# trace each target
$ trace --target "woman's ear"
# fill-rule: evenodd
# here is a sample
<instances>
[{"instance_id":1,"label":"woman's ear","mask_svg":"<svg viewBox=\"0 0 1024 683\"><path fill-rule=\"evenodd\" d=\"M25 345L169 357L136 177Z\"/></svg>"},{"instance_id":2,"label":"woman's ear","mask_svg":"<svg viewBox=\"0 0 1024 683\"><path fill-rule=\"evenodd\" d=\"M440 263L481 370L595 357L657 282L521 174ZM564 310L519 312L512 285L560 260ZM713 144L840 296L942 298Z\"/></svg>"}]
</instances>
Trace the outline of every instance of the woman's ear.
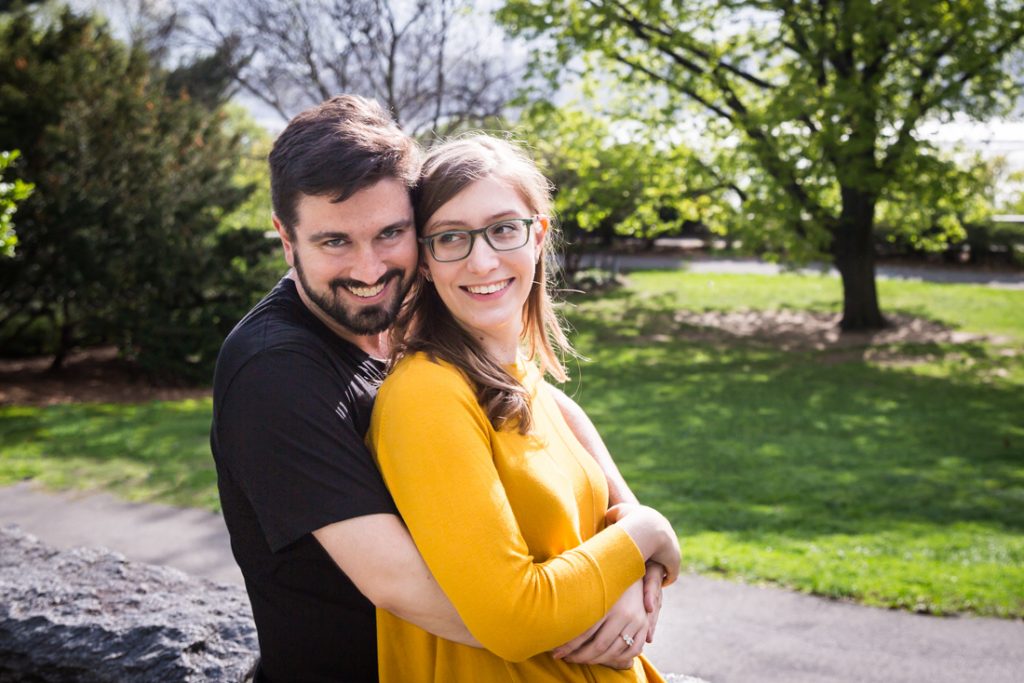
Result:
<instances>
[{"instance_id":1,"label":"woman's ear","mask_svg":"<svg viewBox=\"0 0 1024 683\"><path fill-rule=\"evenodd\" d=\"M543 215L538 215L536 221L539 226L535 231L535 244L536 256L535 261L538 265L543 255L543 247L550 224L550 218Z\"/></svg>"},{"instance_id":2,"label":"woman's ear","mask_svg":"<svg viewBox=\"0 0 1024 683\"><path fill-rule=\"evenodd\" d=\"M539 250L542 245L550 227L550 217L543 215L538 215L536 218L536 222L539 226L539 228L535 230L535 235L536 245Z\"/></svg>"}]
</instances>

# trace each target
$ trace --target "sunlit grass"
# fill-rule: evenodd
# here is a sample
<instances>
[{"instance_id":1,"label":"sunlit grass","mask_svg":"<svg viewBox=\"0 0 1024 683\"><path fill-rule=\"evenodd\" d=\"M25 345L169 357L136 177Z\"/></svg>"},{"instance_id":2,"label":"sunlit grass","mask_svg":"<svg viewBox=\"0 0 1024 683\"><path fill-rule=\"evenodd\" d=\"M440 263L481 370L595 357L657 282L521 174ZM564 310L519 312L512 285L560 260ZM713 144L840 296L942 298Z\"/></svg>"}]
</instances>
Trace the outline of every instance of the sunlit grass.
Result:
<instances>
[{"instance_id":1,"label":"sunlit grass","mask_svg":"<svg viewBox=\"0 0 1024 683\"><path fill-rule=\"evenodd\" d=\"M640 297L658 307L710 310L753 309L757 310L796 309L839 313L841 309L842 296L841 283L836 276L807 274L757 275L689 273L674 271L651 271L629 274L631 286L618 295ZM880 279L878 283L880 305L884 312L907 313L945 323L960 331L1007 336L1024 341L1024 291L963 284L943 284L915 281Z\"/></svg>"},{"instance_id":2,"label":"sunlit grass","mask_svg":"<svg viewBox=\"0 0 1024 683\"><path fill-rule=\"evenodd\" d=\"M761 341L691 341L666 326L660 311L678 306L775 309L784 307L838 310L828 278L800 276L762 277L646 273L632 277L630 288L593 301L577 300L572 316L581 352L595 361L575 368L574 394L599 426L628 480L643 500L668 513L681 537L686 562L693 568L756 581L771 581L819 594L936 613L968 612L1024 617L1024 352L1019 343L895 344L877 361L825 351L782 352ZM902 306L975 333L997 326L1001 335L1024 339L1024 293L970 287L950 295L942 285L920 285L900 293Z\"/></svg>"},{"instance_id":3,"label":"sunlit grass","mask_svg":"<svg viewBox=\"0 0 1024 683\"><path fill-rule=\"evenodd\" d=\"M130 500L160 501L172 504L217 509L216 475L209 449L210 400L189 400L131 404L75 404L44 407L0 406L0 484L8 484L25 479L33 479L52 488L106 489Z\"/></svg>"}]
</instances>

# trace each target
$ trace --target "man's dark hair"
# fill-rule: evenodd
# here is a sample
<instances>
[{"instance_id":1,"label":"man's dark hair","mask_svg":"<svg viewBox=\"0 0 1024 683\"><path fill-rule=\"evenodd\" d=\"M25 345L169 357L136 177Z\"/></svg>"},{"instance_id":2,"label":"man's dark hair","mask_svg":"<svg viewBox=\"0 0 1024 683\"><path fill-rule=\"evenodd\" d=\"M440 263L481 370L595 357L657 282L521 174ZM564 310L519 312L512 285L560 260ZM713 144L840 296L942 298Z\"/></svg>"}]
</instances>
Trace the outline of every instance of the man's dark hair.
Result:
<instances>
[{"instance_id":1,"label":"man's dark hair","mask_svg":"<svg viewBox=\"0 0 1024 683\"><path fill-rule=\"evenodd\" d=\"M339 95L295 116L276 140L269 156L273 212L293 239L300 195L329 196L333 202L340 202L386 178L394 178L412 189L417 179L420 166L420 150L415 141L404 133L376 101L353 95Z\"/></svg>"}]
</instances>

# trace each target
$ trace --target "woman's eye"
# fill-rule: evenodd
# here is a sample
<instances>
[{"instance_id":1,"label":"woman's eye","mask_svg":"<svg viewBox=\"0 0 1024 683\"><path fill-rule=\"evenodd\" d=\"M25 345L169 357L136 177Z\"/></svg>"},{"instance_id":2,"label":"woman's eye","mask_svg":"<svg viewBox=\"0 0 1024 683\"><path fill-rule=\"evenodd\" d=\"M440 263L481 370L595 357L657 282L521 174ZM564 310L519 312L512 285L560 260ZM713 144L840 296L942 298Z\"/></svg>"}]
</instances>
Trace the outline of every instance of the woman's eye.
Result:
<instances>
[{"instance_id":1,"label":"woman's eye","mask_svg":"<svg viewBox=\"0 0 1024 683\"><path fill-rule=\"evenodd\" d=\"M442 245L453 245L465 240L465 233L457 232L449 232L447 233L443 233L436 238L437 242Z\"/></svg>"}]
</instances>

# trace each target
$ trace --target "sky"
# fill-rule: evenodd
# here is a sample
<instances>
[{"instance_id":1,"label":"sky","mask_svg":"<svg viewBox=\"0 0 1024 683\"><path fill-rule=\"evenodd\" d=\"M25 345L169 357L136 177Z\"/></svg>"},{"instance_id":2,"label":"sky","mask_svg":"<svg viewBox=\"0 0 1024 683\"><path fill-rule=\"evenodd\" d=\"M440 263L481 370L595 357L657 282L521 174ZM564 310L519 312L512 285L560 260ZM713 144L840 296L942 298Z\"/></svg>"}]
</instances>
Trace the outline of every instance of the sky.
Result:
<instances>
[{"instance_id":1,"label":"sky","mask_svg":"<svg viewBox=\"0 0 1024 683\"><path fill-rule=\"evenodd\" d=\"M924 139L931 140L942 148L952 151L965 150L969 153L979 152L986 158L1002 157L1006 160L1008 169L1012 171L1024 171L1024 102L1018 109L1020 120L998 120L987 122L973 122L964 117L959 117L948 123L929 121L918 127L918 134ZM124 7L136 6L142 1L159 7L170 0L69 0L72 6L79 9L96 9L112 18L112 24L116 30L126 33ZM285 122L272 110L252 96L242 93L237 98L252 114L255 119L270 131L275 133L283 128ZM498 0L484 0L480 5L495 6ZM478 13L483 7L477 7Z\"/></svg>"},{"instance_id":2,"label":"sky","mask_svg":"<svg viewBox=\"0 0 1024 683\"><path fill-rule=\"evenodd\" d=\"M920 127L919 132L923 138L931 140L943 146L951 147L962 144L969 149L979 150L987 157L1003 156L1011 167L1018 170L1024 170L1024 121L1016 121L998 120L984 123L962 120L946 124L931 122Z\"/></svg>"}]
</instances>

